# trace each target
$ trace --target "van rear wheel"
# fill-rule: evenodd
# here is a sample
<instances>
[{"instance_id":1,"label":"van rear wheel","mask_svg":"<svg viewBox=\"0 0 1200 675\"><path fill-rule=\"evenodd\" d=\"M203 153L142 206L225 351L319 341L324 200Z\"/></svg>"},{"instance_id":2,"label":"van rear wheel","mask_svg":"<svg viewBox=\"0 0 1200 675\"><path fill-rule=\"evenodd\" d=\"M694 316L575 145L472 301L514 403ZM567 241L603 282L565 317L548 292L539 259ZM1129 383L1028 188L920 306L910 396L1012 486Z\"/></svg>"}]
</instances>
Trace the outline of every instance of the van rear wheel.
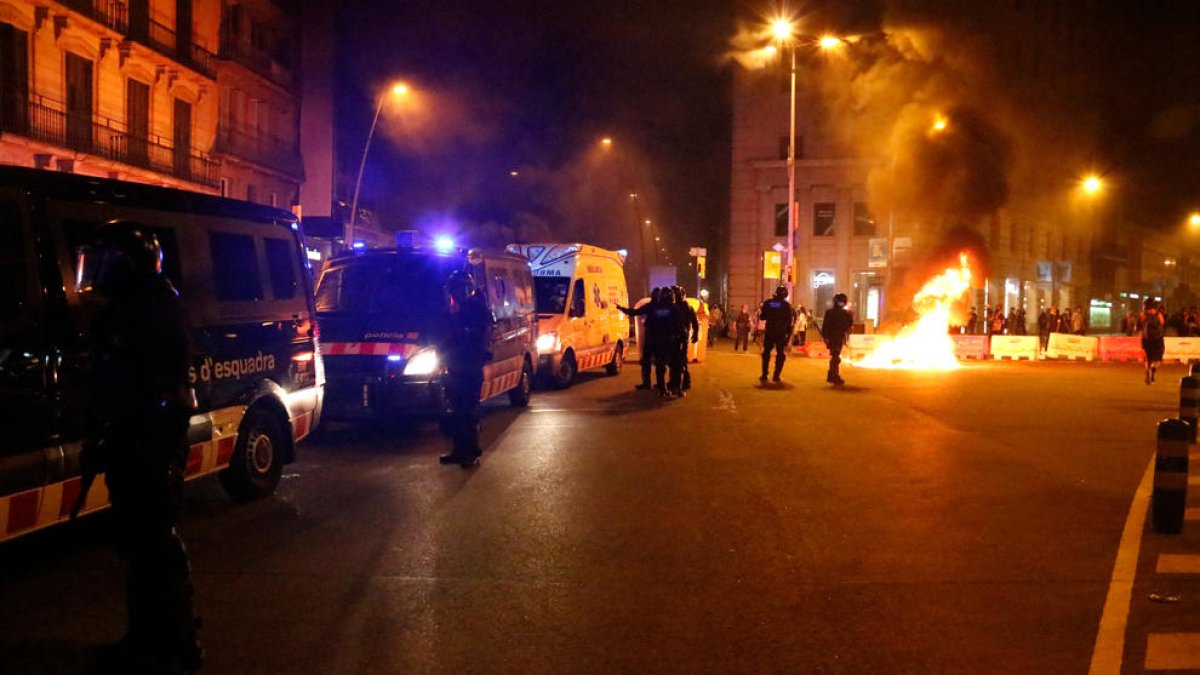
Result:
<instances>
[{"instance_id":1,"label":"van rear wheel","mask_svg":"<svg viewBox=\"0 0 1200 675\"><path fill-rule=\"evenodd\" d=\"M606 374L613 376L619 375L621 371L623 363L623 345L619 342L615 348L612 361L606 365Z\"/></svg>"},{"instance_id":2,"label":"van rear wheel","mask_svg":"<svg viewBox=\"0 0 1200 675\"><path fill-rule=\"evenodd\" d=\"M557 370L553 375L552 382L553 386L558 389L564 389L570 386L573 382L577 373L577 366L573 352L567 352L563 357Z\"/></svg>"},{"instance_id":3,"label":"van rear wheel","mask_svg":"<svg viewBox=\"0 0 1200 675\"><path fill-rule=\"evenodd\" d=\"M510 403L512 407L525 407L529 404L531 397L533 373L528 361L523 366L520 380L517 386L508 392Z\"/></svg>"},{"instance_id":4,"label":"van rear wheel","mask_svg":"<svg viewBox=\"0 0 1200 675\"><path fill-rule=\"evenodd\" d=\"M282 472L284 443L284 428L277 416L261 409L252 409L245 416L241 424L230 465L219 473L219 478L226 491L237 500L244 501L269 495L274 492L280 480Z\"/></svg>"}]
</instances>

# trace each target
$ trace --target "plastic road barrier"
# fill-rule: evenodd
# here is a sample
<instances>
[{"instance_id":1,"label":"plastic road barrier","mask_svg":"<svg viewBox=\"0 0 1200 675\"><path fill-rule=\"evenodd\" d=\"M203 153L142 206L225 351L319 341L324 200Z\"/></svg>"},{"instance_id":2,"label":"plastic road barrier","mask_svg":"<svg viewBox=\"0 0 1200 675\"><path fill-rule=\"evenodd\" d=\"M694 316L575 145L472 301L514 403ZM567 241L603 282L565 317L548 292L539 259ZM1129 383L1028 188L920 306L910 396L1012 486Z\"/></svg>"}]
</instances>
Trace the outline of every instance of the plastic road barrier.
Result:
<instances>
[{"instance_id":1,"label":"plastic road barrier","mask_svg":"<svg viewBox=\"0 0 1200 675\"><path fill-rule=\"evenodd\" d=\"M1048 358L1082 359L1088 361L1096 360L1099 353L1099 338L1061 333L1050 333L1046 354Z\"/></svg>"},{"instance_id":2,"label":"plastic road barrier","mask_svg":"<svg viewBox=\"0 0 1200 675\"><path fill-rule=\"evenodd\" d=\"M1179 418L1188 423L1189 427L1189 443L1197 443L1197 425L1200 421L1200 377L1186 376L1180 381Z\"/></svg>"},{"instance_id":3,"label":"plastic road barrier","mask_svg":"<svg viewBox=\"0 0 1200 675\"><path fill-rule=\"evenodd\" d=\"M1040 341L1038 336L1034 335L1029 336L993 335L990 340L990 353L993 359L1011 359L1015 360L1022 359L1037 360L1040 350Z\"/></svg>"},{"instance_id":4,"label":"plastic road barrier","mask_svg":"<svg viewBox=\"0 0 1200 675\"><path fill-rule=\"evenodd\" d=\"M1140 362L1143 358L1143 354L1140 337L1118 336L1099 336L1099 354L1102 361L1131 361Z\"/></svg>"},{"instance_id":5,"label":"plastic road barrier","mask_svg":"<svg viewBox=\"0 0 1200 675\"><path fill-rule=\"evenodd\" d=\"M955 356L960 359L986 359L989 353L989 343L988 336L984 335L951 335L955 348Z\"/></svg>"},{"instance_id":6,"label":"plastic road barrier","mask_svg":"<svg viewBox=\"0 0 1200 675\"><path fill-rule=\"evenodd\" d=\"M874 350L878 344L881 336L874 334L850 334L847 345L848 357L852 360L861 359Z\"/></svg>"},{"instance_id":7,"label":"plastic road barrier","mask_svg":"<svg viewBox=\"0 0 1200 675\"><path fill-rule=\"evenodd\" d=\"M1195 360L1200 360L1200 338L1190 337L1166 337L1164 340L1165 346L1164 361L1178 361L1186 363Z\"/></svg>"},{"instance_id":8,"label":"plastic road barrier","mask_svg":"<svg viewBox=\"0 0 1200 675\"><path fill-rule=\"evenodd\" d=\"M1188 462L1188 426L1186 422L1176 419L1166 419L1159 423L1157 429L1157 450L1155 460L1152 499L1152 525L1156 532L1167 534L1178 534L1182 531L1186 502Z\"/></svg>"}]
</instances>

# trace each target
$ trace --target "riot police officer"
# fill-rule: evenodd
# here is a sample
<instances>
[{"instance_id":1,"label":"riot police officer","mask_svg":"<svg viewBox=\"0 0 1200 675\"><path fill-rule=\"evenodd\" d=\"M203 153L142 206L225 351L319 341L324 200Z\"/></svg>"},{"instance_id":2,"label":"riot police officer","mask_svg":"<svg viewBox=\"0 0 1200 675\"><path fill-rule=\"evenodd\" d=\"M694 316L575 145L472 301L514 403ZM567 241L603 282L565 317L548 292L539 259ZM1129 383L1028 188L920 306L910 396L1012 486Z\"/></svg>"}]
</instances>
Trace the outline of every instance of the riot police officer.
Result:
<instances>
[{"instance_id":1,"label":"riot police officer","mask_svg":"<svg viewBox=\"0 0 1200 675\"><path fill-rule=\"evenodd\" d=\"M843 293L837 293L833 299L833 307L826 311L821 327L821 332L830 352L830 363L826 382L841 386L844 382L840 375L841 352L853 325L853 316L845 307L848 302L847 296Z\"/></svg>"},{"instance_id":2,"label":"riot police officer","mask_svg":"<svg viewBox=\"0 0 1200 675\"><path fill-rule=\"evenodd\" d=\"M761 306L759 316L765 323L760 382L766 382L772 349L776 352L775 364L773 372L773 382L780 382L786 356L785 351L790 340L794 324L794 315L791 307L787 300L788 291L786 287L781 285L776 290L773 297L763 302Z\"/></svg>"},{"instance_id":3,"label":"riot police officer","mask_svg":"<svg viewBox=\"0 0 1200 675\"><path fill-rule=\"evenodd\" d=\"M127 633L121 641L100 651L104 666L122 670L193 671L199 668L203 654L198 643L188 556L175 528L182 504L183 475L187 456L186 433L194 402L187 377L191 358L187 320L177 292L162 274L162 250L151 230L133 223L113 221L97 228L90 245L79 248L77 288L83 298L102 301L90 330L93 345L88 432L81 458L85 486L103 471L111 501L116 550L127 563ZM87 494L84 488L73 515Z\"/></svg>"},{"instance_id":4,"label":"riot police officer","mask_svg":"<svg viewBox=\"0 0 1200 675\"><path fill-rule=\"evenodd\" d=\"M646 390L651 388L650 374L653 361L653 354L649 346L652 341L648 325L643 324L643 335L638 336L642 343L640 364L641 382L634 388L640 390ZM635 318L639 316L644 316L652 307L660 302L661 289L656 287L650 292L650 301L645 305L636 309L625 308L617 305L618 309L628 316Z\"/></svg>"},{"instance_id":5,"label":"riot police officer","mask_svg":"<svg viewBox=\"0 0 1200 675\"><path fill-rule=\"evenodd\" d=\"M618 309L628 316L645 316L643 336L644 342L643 349L655 366L656 376L656 389L661 397L672 397L680 379L678 372L677 346L682 328L680 313L674 301L674 294L670 287L657 288L657 298L637 309L631 309L617 305ZM671 368L670 390L664 381L668 367Z\"/></svg>"},{"instance_id":6,"label":"riot police officer","mask_svg":"<svg viewBox=\"0 0 1200 675\"><path fill-rule=\"evenodd\" d=\"M699 325L696 313L686 301L686 292L683 287L678 285L673 287L676 306L678 311L682 330L679 339L676 356L681 380L678 387L672 391L678 396L683 396L685 391L691 389L691 378L688 363L689 334L691 343L697 343L699 339Z\"/></svg>"},{"instance_id":7,"label":"riot police officer","mask_svg":"<svg viewBox=\"0 0 1200 675\"><path fill-rule=\"evenodd\" d=\"M464 469L476 465L482 452L480 445L480 417L479 412L484 366L491 356L488 349L493 318L482 299L477 295L472 275L457 269L446 279L447 308L443 323L444 334L438 349L446 368L445 386L449 411L445 427L452 441L452 451L438 459L443 464L460 464Z\"/></svg>"}]
</instances>

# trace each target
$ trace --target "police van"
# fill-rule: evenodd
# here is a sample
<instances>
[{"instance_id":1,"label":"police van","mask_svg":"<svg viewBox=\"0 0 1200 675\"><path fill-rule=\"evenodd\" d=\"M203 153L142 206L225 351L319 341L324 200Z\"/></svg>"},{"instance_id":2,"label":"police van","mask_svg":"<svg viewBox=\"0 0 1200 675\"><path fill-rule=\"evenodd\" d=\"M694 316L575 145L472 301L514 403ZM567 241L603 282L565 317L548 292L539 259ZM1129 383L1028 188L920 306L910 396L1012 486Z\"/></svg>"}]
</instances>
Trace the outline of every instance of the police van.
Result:
<instances>
[{"instance_id":1,"label":"police van","mask_svg":"<svg viewBox=\"0 0 1200 675\"><path fill-rule=\"evenodd\" d=\"M540 376L559 389L569 386L581 371L603 368L611 375L619 374L624 359L625 343L629 334L629 320L616 306L629 304L622 253L578 243L564 244L509 244L507 250L528 260L533 270L538 320L538 371Z\"/></svg>"},{"instance_id":2,"label":"police van","mask_svg":"<svg viewBox=\"0 0 1200 675\"><path fill-rule=\"evenodd\" d=\"M295 459L295 445L317 424L322 404L322 364L318 353L307 263L297 221L290 213L263 206L152 186L13 167L0 167L0 426L7 436L0 448L0 541L66 520L81 490L80 456L86 417L90 354L89 329L97 304L75 292L77 252L98 225L115 220L133 222L155 233L163 250L163 271L179 291L191 327L194 356L189 375L197 403L187 435L189 450L185 474L188 479L219 472L222 484L238 500L273 493L285 464ZM104 482L96 481L81 512L95 511L109 505Z\"/></svg>"},{"instance_id":3,"label":"police van","mask_svg":"<svg viewBox=\"0 0 1200 675\"><path fill-rule=\"evenodd\" d=\"M496 321L488 344L492 356L485 368L480 401L507 394L511 404L520 407L529 403L535 358L536 325L532 279L528 263L518 256L443 248L406 247L358 251L332 258L321 273L317 289L316 306L328 382L325 414L331 419L350 420L376 418L382 414L403 415L439 414L447 410L444 380L445 368L439 358L440 323L446 310L445 280L455 269L470 272Z\"/></svg>"}]
</instances>

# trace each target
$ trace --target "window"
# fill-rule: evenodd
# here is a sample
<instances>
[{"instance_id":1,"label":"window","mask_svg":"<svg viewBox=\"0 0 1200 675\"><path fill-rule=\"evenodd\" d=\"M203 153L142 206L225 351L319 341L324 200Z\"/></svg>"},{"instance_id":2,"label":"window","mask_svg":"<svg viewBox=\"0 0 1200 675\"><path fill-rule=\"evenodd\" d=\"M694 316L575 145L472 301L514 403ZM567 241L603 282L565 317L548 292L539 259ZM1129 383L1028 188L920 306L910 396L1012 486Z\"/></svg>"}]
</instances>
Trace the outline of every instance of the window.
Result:
<instances>
[{"instance_id":1,"label":"window","mask_svg":"<svg viewBox=\"0 0 1200 675\"><path fill-rule=\"evenodd\" d=\"M863 202L855 202L853 206L854 210L854 219L853 232L854 236L874 236L877 232L876 222L869 211L867 203Z\"/></svg>"},{"instance_id":2,"label":"window","mask_svg":"<svg viewBox=\"0 0 1200 675\"><path fill-rule=\"evenodd\" d=\"M93 62L75 54L66 52L66 82L67 86L66 117L66 144L72 149L90 152L92 144L93 122Z\"/></svg>"},{"instance_id":3,"label":"window","mask_svg":"<svg viewBox=\"0 0 1200 675\"><path fill-rule=\"evenodd\" d=\"M145 167L148 163L148 142L150 127L150 86L133 79L128 79L126 90L126 124L128 132L126 141L127 145L128 161L133 164Z\"/></svg>"},{"instance_id":4,"label":"window","mask_svg":"<svg viewBox=\"0 0 1200 675\"><path fill-rule=\"evenodd\" d=\"M774 217L775 227L775 236L784 237L788 236L788 203L775 204L775 213Z\"/></svg>"},{"instance_id":5,"label":"window","mask_svg":"<svg viewBox=\"0 0 1200 675\"><path fill-rule=\"evenodd\" d=\"M191 104L180 99L174 99L173 133L174 161L175 175L187 178L191 173L192 133L192 108Z\"/></svg>"},{"instance_id":6,"label":"window","mask_svg":"<svg viewBox=\"0 0 1200 675\"><path fill-rule=\"evenodd\" d=\"M835 236L836 205L832 202L818 202L813 204L813 234L818 237Z\"/></svg>"},{"instance_id":7,"label":"window","mask_svg":"<svg viewBox=\"0 0 1200 675\"><path fill-rule=\"evenodd\" d=\"M24 133L28 126L28 81L29 77L28 58L28 34L8 24L0 23L0 122L4 129Z\"/></svg>"},{"instance_id":8,"label":"window","mask_svg":"<svg viewBox=\"0 0 1200 675\"><path fill-rule=\"evenodd\" d=\"M257 198L256 186L248 183L246 190L246 201L251 202L255 202Z\"/></svg>"},{"instance_id":9,"label":"window","mask_svg":"<svg viewBox=\"0 0 1200 675\"><path fill-rule=\"evenodd\" d=\"M297 277L294 264L293 243L286 239L279 239L269 238L264 240L268 269L273 295L276 300L292 299L296 294L297 288Z\"/></svg>"},{"instance_id":10,"label":"window","mask_svg":"<svg viewBox=\"0 0 1200 675\"><path fill-rule=\"evenodd\" d=\"M231 195L232 179L225 177L220 177L220 195L223 197L230 197Z\"/></svg>"},{"instance_id":11,"label":"window","mask_svg":"<svg viewBox=\"0 0 1200 675\"><path fill-rule=\"evenodd\" d=\"M254 242L252 236L214 232L209 237L213 276L217 299L221 301L248 301L261 300L263 296L259 279L259 273Z\"/></svg>"},{"instance_id":12,"label":"window","mask_svg":"<svg viewBox=\"0 0 1200 675\"><path fill-rule=\"evenodd\" d=\"M0 322L8 323L17 319L26 313L28 301L28 271L27 250L20 217L16 205L10 202L0 202Z\"/></svg>"},{"instance_id":13,"label":"window","mask_svg":"<svg viewBox=\"0 0 1200 675\"><path fill-rule=\"evenodd\" d=\"M581 317L585 316L586 308L586 291L583 279L576 279L572 293L571 304L570 317Z\"/></svg>"}]
</instances>

